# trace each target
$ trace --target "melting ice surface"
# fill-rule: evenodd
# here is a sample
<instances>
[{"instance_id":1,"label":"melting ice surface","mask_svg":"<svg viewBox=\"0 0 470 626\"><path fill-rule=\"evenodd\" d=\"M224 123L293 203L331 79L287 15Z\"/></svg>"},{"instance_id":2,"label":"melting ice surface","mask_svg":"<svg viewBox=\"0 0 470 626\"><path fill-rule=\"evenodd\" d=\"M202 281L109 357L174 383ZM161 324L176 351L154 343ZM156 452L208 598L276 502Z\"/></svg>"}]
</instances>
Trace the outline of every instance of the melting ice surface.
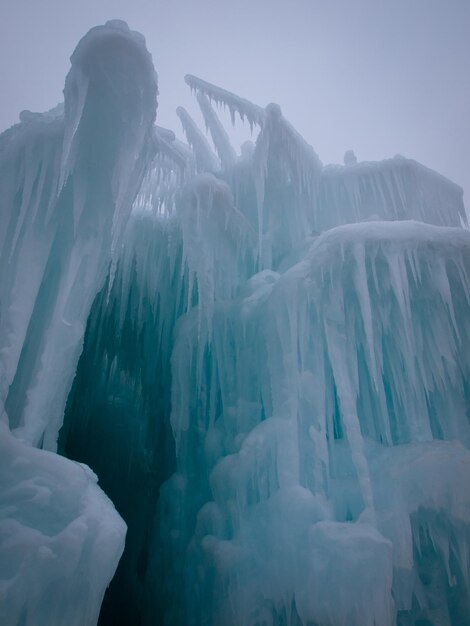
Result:
<instances>
[{"instance_id":1,"label":"melting ice surface","mask_svg":"<svg viewBox=\"0 0 470 626\"><path fill-rule=\"evenodd\" d=\"M470 241L460 187L412 160L398 157L378 163L362 163L348 150L344 165L325 166L273 103L263 108L193 76L185 77L200 107L206 129L200 129L187 111L178 109L187 144L155 123L157 80L143 37L117 20L91 30L77 46L65 84L64 105L41 115L23 111L20 123L0 135L0 622L9 626L83 626L99 624L190 626L460 626L470 623ZM235 124L244 119L253 129L253 140L236 153L218 116L218 107L227 107Z\"/></svg>"}]
</instances>

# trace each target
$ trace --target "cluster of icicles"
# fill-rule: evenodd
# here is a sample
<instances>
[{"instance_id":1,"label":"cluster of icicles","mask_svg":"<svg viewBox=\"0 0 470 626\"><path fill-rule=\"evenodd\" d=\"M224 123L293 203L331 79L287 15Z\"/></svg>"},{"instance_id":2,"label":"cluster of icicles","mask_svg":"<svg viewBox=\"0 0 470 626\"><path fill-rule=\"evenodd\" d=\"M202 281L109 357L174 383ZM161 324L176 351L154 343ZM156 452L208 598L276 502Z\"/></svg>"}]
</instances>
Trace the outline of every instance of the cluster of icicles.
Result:
<instances>
[{"instance_id":1,"label":"cluster of icicles","mask_svg":"<svg viewBox=\"0 0 470 626\"><path fill-rule=\"evenodd\" d=\"M325 165L273 103L264 108L193 76L185 77L197 100L205 126L203 132L184 108L177 109L186 140L155 124L157 82L142 36L115 20L90 31L77 46L66 82L64 105L46 114L22 113L21 122L0 137L0 193L6 208L0 214L0 385L1 440L0 471L0 538L0 617L11 626L81 626L96 623L103 595L124 546L125 525L87 467L91 467L128 526L124 554L103 606L100 623L187 626L409 626L417 624L459 625L470 621L470 451L470 241L460 187L421 165L401 156L378 163L361 163L348 151L344 165ZM254 137L236 152L219 117L219 108L228 109L233 123L248 122Z\"/></svg>"}]
</instances>

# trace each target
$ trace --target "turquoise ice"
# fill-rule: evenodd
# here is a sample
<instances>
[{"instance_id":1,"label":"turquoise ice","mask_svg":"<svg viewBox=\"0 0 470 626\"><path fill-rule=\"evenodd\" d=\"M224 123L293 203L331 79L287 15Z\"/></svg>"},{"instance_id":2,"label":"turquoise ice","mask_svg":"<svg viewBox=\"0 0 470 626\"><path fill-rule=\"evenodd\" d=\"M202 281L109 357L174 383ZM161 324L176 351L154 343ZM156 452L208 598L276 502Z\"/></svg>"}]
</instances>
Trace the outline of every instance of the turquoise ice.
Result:
<instances>
[{"instance_id":1,"label":"turquoise ice","mask_svg":"<svg viewBox=\"0 0 470 626\"><path fill-rule=\"evenodd\" d=\"M262 107L193 76L186 77L206 126L200 129L189 112L178 109L185 141L155 123L157 79L142 37L117 20L91 30L77 46L65 85L64 104L45 114L22 113L20 123L0 135L0 437L0 617L10 626L95 625L105 591L123 554L101 609L100 624L205 626L419 626L470 624L470 240L461 188L432 170L399 155L381 162L362 162L349 150L342 165L325 165L274 104ZM238 154L218 116L219 107L228 108L234 124L248 123L254 133Z\"/></svg>"}]
</instances>

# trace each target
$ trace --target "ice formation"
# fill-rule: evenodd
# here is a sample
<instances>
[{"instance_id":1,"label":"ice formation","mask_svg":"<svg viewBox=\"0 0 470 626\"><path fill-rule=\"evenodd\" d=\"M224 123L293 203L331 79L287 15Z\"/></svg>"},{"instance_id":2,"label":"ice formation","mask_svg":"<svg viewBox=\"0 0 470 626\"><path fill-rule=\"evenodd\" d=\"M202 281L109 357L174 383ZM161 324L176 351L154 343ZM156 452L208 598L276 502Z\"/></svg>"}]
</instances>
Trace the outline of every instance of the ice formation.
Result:
<instances>
[{"instance_id":1,"label":"ice formation","mask_svg":"<svg viewBox=\"0 0 470 626\"><path fill-rule=\"evenodd\" d=\"M113 506L96 486L92 472L54 454L31 447L55 450L65 406L81 351L89 310L120 250L123 232L147 164L155 149L149 139L155 117L157 86L152 63L141 34L131 32L125 23L115 21L91 30L80 42L71 58L71 68L65 83L64 106L42 115L21 114L21 122L0 136L0 289L0 412L2 423L1 488L1 623L12 625L95 624L102 598L124 546L125 526ZM17 439L3 432L7 424Z\"/></svg>"},{"instance_id":2,"label":"ice formation","mask_svg":"<svg viewBox=\"0 0 470 626\"><path fill-rule=\"evenodd\" d=\"M44 626L64 624L75 626L96 623L106 586L113 575L122 552L126 530L124 522L117 514L112 504L96 484L97 478L87 466L72 462L54 453L37 449L21 442L10 433L4 424L0 424L0 549L1 553L0 576L0 622L5 625Z\"/></svg>"},{"instance_id":3,"label":"ice formation","mask_svg":"<svg viewBox=\"0 0 470 626\"><path fill-rule=\"evenodd\" d=\"M125 549L99 615L99 624L191 626L461 626L470 623L470 245L461 188L436 173L401 155L379 163L358 162L353 150L346 151L343 165L325 165L273 103L264 108L190 75L185 79L198 100L206 133L182 107L178 111L187 143L155 123L157 80L142 37L115 20L90 31L73 54L62 106L45 114L22 113L20 123L0 136L0 290L0 448L0 615L4 624L95 625L102 598L124 546L125 525L95 479L128 525ZM255 136L237 155L217 114L217 107L227 107L234 123L247 120Z\"/></svg>"}]
</instances>

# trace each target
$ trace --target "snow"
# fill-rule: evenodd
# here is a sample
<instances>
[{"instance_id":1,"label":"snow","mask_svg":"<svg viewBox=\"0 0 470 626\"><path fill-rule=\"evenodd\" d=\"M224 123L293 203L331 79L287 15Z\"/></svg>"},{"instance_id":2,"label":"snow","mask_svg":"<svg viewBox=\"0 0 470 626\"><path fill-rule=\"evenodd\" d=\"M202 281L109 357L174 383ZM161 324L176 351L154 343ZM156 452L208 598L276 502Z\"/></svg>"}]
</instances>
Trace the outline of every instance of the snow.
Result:
<instances>
[{"instance_id":1,"label":"snow","mask_svg":"<svg viewBox=\"0 0 470 626\"><path fill-rule=\"evenodd\" d=\"M64 105L45 113L21 112L20 123L0 135L0 288L0 617L7 624L96 624L105 588L113 575L124 546L125 525L91 472L129 525L125 549L102 610L102 623L249 626L269 625L378 626L469 623L470 617L470 384L470 241L460 187L433 171L401 156L376 163L359 162L351 149L344 154L344 165L325 165L274 103L263 108L194 76L185 77L201 108L206 134L182 107L178 111L187 143L155 123L157 81L143 38L120 21L92 29L77 46L64 90ZM211 101L248 121L255 134L238 157Z\"/></svg>"}]
</instances>

